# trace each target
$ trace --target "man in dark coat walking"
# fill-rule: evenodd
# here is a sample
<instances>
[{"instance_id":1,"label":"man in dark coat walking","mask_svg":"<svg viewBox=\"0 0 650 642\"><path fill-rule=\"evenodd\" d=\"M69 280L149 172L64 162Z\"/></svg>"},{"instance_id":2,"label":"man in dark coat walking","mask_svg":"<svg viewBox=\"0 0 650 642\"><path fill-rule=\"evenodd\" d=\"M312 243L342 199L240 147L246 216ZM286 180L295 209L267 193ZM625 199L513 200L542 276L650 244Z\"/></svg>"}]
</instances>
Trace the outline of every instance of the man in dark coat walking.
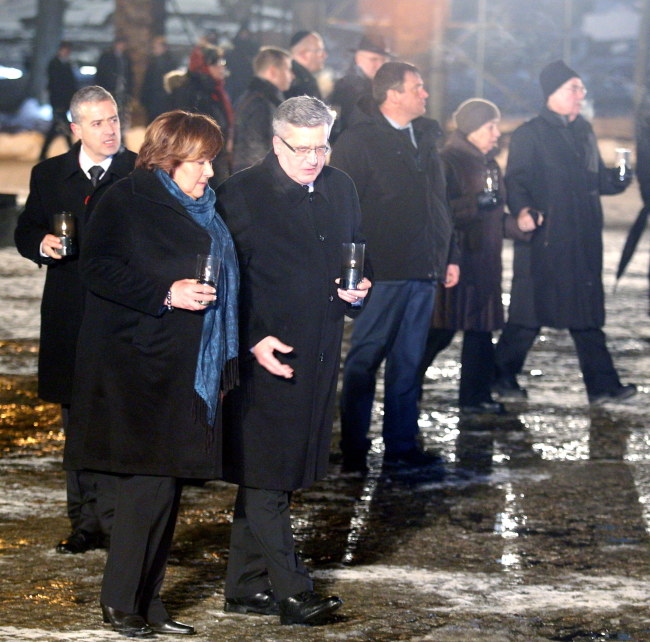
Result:
<instances>
[{"instance_id":1,"label":"man in dark coat walking","mask_svg":"<svg viewBox=\"0 0 650 642\"><path fill-rule=\"evenodd\" d=\"M344 317L351 305L366 296L370 283L366 278L356 290L337 290L342 243L359 241L360 208L352 180L340 171L325 165L332 114L320 100L304 96L285 101L278 108L273 119L273 148L261 162L232 176L218 190L219 209L233 236L238 253L241 273L240 319L240 386L227 395L224 410L224 479L238 485L225 590L227 612L280 614L282 624L311 624L336 610L342 602L336 597L322 597L313 592L311 576L295 552L289 510L291 491L309 486L325 475L327 469Z\"/></svg>"},{"instance_id":2,"label":"man in dark coat walking","mask_svg":"<svg viewBox=\"0 0 650 642\"><path fill-rule=\"evenodd\" d=\"M290 56L286 50L270 47L263 47L254 59L253 66L255 74L246 90L235 105L235 127L233 153L233 172L247 167L262 159L270 149L273 135L272 126L273 115L277 107L284 99L284 93L289 87L293 78Z\"/></svg>"},{"instance_id":3,"label":"man in dark coat walking","mask_svg":"<svg viewBox=\"0 0 650 642\"><path fill-rule=\"evenodd\" d=\"M77 88L77 79L70 58L72 47L71 42L61 41L57 55L50 60L47 71L48 77L48 91L53 114L51 126L46 134L43 146L40 155L40 160L44 160L47 156L47 152L51 144L58 135L63 135L70 148L72 144L72 138L67 113L69 109L71 99Z\"/></svg>"},{"instance_id":4,"label":"man in dark coat walking","mask_svg":"<svg viewBox=\"0 0 650 642\"><path fill-rule=\"evenodd\" d=\"M349 125L352 113L361 98L372 99L372 81L380 67L392 57L390 52L382 36L373 34L365 34L361 39L358 46L354 51L354 57L348 72L336 82L332 93L328 101L337 111L337 118L334 124L331 140L335 142L340 133Z\"/></svg>"},{"instance_id":5,"label":"man in dark coat walking","mask_svg":"<svg viewBox=\"0 0 650 642\"><path fill-rule=\"evenodd\" d=\"M543 213L544 223L534 231L529 247L517 242L508 320L499 340L496 351L497 377L494 389L502 398L524 398L526 393L515 380L541 327L568 328L574 341L590 404L599 404L622 400L636 394L634 384L622 385L612 361L602 329L605 319L602 268L603 247L602 240L603 216L600 194L617 194L627 188L629 177L619 180L618 169L606 169L600 156L592 127L580 114L586 90L579 75L561 60L546 65L539 76L546 104L538 116L520 126L512 135L506 174L509 211L524 222L534 219L535 210Z\"/></svg>"},{"instance_id":6,"label":"man in dark coat walking","mask_svg":"<svg viewBox=\"0 0 650 642\"><path fill-rule=\"evenodd\" d=\"M41 324L39 358L39 396L47 401L61 404L65 430L71 400L77 338L81 324L85 294L79 273L77 256L62 257L58 252L62 247L59 237L52 234L52 217L56 212L69 211L76 216L77 242L83 240L85 226L95 206L108 187L128 174L134 167L135 153L122 148L120 126L116 104L111 95L101 87L93 86L77 90L71 101L72 130L80 139L69 152L44 161L33 168L28 199L15 229L15 241L19 253L41 266L48 266L41 308ZM109 476L88 472L67 472L68 513L72 527L72 534L58 544L56 550L61 553L79 553L104 545L111 528L113 481Z\"/></svg>"},{"instance_id":7,"label":"man in dark coat walking","mask_svg":"<svg viewBox=\"0 0 650 642\"><path fill-rule=\"evenodd\" d=\"M334 147L331 164L352 176L358 191L363 215L362 230L367 239L376 282L371 299L355 323L345 367L341 403L343 467L350 471L364 471L370 442L367 437L375 391L377 369L386 358L383 426L384 460L388 465L417 466L436 464L439 459L421 450L418 443L419 365L423 355L438 282L452 288L459 278L457 247L452 241L453 225L447 200L444 170L435 144L440 130L437 122L424 117L427 95L418 68L404 62L386 62L373 79L374 104L344 131Z\"/></svg>"},{"instance_id":8,"label":"man in dark coat walking","mask_svg":"<svg viewBox=\"0 0 650 642\"><path fill-rule=\"evenodd\" d=\"M315 74L322 71L327 55L323 39L316 31L298 31L292 37L290 43L290 49L292 60L292 69L294 76L291 86L285 94L286 97L293 97L305 95L321 98L321 92Z\"/></svg>"}]
</instances>

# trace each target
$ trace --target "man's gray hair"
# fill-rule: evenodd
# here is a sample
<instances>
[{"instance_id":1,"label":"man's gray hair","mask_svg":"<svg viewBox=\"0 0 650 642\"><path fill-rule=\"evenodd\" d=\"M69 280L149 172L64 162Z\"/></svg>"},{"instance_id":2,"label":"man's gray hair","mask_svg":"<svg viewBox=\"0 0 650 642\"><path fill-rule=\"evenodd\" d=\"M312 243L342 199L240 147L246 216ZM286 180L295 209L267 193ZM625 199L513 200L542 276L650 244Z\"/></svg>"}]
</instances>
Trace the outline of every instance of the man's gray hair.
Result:
<instances>
[{"instance_id":1,"label":"man's gray hair","mask_svg":"<svg viewBox=\"0 0 650 642\"><path fill-rule=\"evenodd\" d=\"M273 134L279 136L283 135L287 125L291 125L295 127L314 127L325 125L330 128L334 120L334 113L320 99L305 95L287 99L279 105L274 114L273 119Z\"/></svg>"},{"instance_id":2,"label":"man's gray hair","mask_svg":"<svg viewBox=\"0 0 650 642\"><path fill-rule=\"evenodd\" d=\"M73 122L78 124L81 117L80 110L81 103L95 103L109 101L113 103L117 109L116 103L112 95L107 90L100 86L96 85L84 87L76 91L72 97L70 105L70 110Z\"/></svg>"}]
</instances>

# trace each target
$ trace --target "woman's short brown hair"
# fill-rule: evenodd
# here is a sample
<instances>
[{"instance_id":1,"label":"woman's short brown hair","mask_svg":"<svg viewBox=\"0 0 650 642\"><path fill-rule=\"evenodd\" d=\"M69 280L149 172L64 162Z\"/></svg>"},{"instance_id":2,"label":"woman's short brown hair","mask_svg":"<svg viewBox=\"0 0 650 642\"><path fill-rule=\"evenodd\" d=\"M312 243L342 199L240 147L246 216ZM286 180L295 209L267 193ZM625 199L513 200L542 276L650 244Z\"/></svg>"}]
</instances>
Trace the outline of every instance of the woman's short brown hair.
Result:
<instances>
[{"instance_id":1,"label":"woman's short brown hair","mask_svg":"<svg viewBox=\"0 0 650 642\"><path fill-rule=\"evenodd\" d=\"M150 171L160 169L173 176L175 170L182 162L202 159L213 159L223 147L223 136L220 128L214 119L206 115L191 113L179 110L174 110L160 115L147 127L144 139L136 161L136 166Z\"/></svg>"}]
</instances>

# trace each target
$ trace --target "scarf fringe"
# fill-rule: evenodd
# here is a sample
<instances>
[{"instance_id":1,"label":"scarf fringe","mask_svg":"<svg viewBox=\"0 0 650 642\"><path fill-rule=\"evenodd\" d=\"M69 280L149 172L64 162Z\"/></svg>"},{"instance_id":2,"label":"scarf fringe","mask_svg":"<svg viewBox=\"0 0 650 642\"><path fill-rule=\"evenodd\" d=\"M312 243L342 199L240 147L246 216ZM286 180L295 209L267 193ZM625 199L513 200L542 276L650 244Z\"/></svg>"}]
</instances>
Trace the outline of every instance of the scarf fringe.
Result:
<instances>
[{"instance_id":1,"label":"scarf fringe","mask_svg":"<svg viewBox=\"0 0 650 642\"><path fill-rule=\"evenodd\" d=\"M226 362L222 371L221 384L221 390L225 393L231 390L239 384L239 362L237 357L235 357L230 359Z\"/></svg>"}]
</instances>

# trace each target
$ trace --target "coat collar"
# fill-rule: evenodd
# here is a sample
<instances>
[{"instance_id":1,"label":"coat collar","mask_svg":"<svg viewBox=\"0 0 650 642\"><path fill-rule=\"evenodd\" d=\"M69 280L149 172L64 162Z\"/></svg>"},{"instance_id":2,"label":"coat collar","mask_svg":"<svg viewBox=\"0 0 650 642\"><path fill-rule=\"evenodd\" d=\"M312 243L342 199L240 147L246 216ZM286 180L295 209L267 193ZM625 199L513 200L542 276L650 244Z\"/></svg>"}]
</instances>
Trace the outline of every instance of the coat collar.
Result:
<instances>
[{"instance_id":1,"label":"coat collar","mask_svg":"<svg viewBox=\"0 0 650 642\"><path fill-rule=\"evenodd\" d=\"M466 136L457 130L454 130L450 135L448 140L445 145L445 149L451 149L460 151L485 162L493 159L498 153L498 147L484 155L477 147L467 140Z\"/></svg>"},{"instance_id":2,"label":"coat collar","mask_svg":"<svg viewBox=\"0 0 650 642\"><path fill-rule=\"evenodd\" d=\"M268 80L254 76L249 83L248 91L255 92L262 94L262 96L268 100L276 106L278 106L284 99L281 91Z\"/></svg>"},{"instance_id":3,"label":"coat collar","mask_svg":"<svg viewBox=\"0 0 650 642\"><path fill-rule=\"evenodd\" d=\"M113 157L112 161L102 181L104 184L109 175L113 175L116 180L127 176L133 168L133 164L128 157L132 154L123 145ZM81 142L77 141L68 152L63 154L64 169L63 173L64 179L69 178L76 174L83 174L79 162L79 154L81 147Z\"/></svg>"},{"instance_id":4,"label":"coat collar","mask_svg":"<svg viewBox=\"0 0 650 642\"><path fill-rule=\"evenodd\" d=\"M188 213L179 201L175 199L153 172L140 168L135 168L130 175L130 178L134 195L141 196L150 200L161 204L174 210L193 221L194 220Z\"/></svg>"},{"instance_id":5,"label":"coat collar","mask_svg":"<svg viewBox=\"0 0 650 642\"><path fill-rule=\"evenodd\" d=\"M261 162L261 168L265 169L265 174L270 182L273 190L278 194L280 198L286 198L291 205L297 205L304 201L309 195L308 190L288 176L279 164L277 157L272 148ZM326 200L330 200L327 186L327 182L324 178L324 174L330 171L328 167L324 165L323 169L314 182L314 191L322 195Z\"/></svg>"}]
</instances>

